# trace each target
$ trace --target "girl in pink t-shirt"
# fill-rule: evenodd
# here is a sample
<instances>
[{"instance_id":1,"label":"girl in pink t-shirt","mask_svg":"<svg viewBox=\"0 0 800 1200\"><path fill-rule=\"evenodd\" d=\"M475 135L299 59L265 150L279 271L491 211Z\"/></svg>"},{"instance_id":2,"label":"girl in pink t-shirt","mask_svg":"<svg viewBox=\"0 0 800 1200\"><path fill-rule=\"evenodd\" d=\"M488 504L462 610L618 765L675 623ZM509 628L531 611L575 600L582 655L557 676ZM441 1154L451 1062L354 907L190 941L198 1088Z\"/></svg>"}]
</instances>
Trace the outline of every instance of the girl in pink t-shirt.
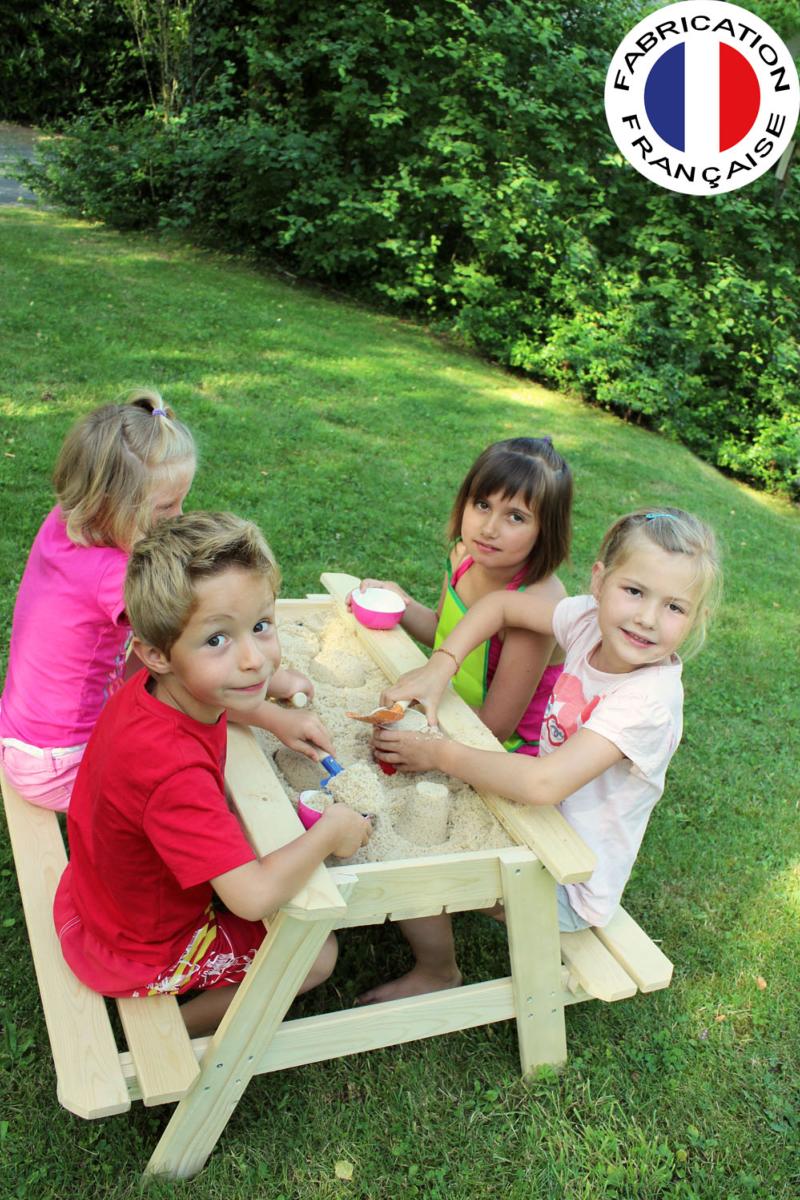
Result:
<instances>
[{"instance_id":1,"label":"girl in pink t-shirt","mask_svg":"<svg viewBox=\"0 0 800 1200\"><path fill-rule=\"evenodd\" d=\"M180 514L196 468L196 451L192 435L154 391L139 391L125 403L102 406L81 420L67 435L55 466L54 483L58 504L46 517L33 543L15 604L8 665L0 712L0 757L6 777L28 801L49 809L66 810L85 744L106 699L122 682L130 630L124 613L123 586L130 547L159 519Z\"/></svg>"},{"instance_id":2,"label":"girl in pink t-shirt","mask_svg":"<svg viewBox=\"0 0 800 1200\"><path fill-rule=\"evenodd\" d=\"M131 547L159 520L180 514L196 468L196 448L191 434L155 392L142 390L120 405L107 405L89 414L70 431L60 452L53 477L58 504L47 516L33 543L15 604L8 667L0 708L0 761L7 779L27 801L49 809L66 810L86 742L108 697L122 685L130 630L124 610L123 587ZM313 712L295 712L266 701L246 720L274 733L284 744L314 760L335 751L329 734ZM286 699L301 692L312 698L314 686L303 674L282 667L271 679L272 697Z\"/></svg>"}]
</instances>

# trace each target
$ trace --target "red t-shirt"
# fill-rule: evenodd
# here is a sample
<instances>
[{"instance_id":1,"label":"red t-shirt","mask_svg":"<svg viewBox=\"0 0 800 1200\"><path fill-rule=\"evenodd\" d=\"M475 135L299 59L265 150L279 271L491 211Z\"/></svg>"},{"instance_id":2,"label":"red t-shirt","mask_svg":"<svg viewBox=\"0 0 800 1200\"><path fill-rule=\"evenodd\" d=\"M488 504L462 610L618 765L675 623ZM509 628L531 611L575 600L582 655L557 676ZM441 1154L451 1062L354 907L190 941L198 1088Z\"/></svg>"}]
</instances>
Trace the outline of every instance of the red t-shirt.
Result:
<instances>
[{"instance_id":1,"label":"red t-shirt","mask_svg":"<svg viewBox=\"0 0 800 1200\"><path fill-rule=\"evenodd\" d=\"M109 993L143 985L183 954L192 933L204 922L213 895L209 880L256 858L225 798L223 776L228 726L224 714L215 725L205 725L157 700L147 691L148 673L142 669L107 703L92 734L74 786L68 818L70 861L57 890L53 911L59 935L70 924L79 924L79 935L65 942L65 956L76 976L95 990Z\"/></svg>"}]
</instances>

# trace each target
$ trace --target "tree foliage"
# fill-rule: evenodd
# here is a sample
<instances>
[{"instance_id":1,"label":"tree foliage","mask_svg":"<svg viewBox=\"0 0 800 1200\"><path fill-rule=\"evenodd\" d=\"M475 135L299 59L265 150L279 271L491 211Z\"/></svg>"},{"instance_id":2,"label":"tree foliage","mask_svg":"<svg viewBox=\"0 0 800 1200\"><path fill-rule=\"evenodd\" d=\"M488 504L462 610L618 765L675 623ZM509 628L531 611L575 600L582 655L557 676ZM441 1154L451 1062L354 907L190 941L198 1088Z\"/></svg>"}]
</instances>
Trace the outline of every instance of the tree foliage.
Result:
<instances>
[{"instance_id":1,"label":"tree foliage","mask_svg":"<svg viewBox=\"0 0 800 1200\"><path fill-rule=\"evenodd\" d=\"M0 114L4 120L37 123L60 121L75 115L86 104L117 106L121 111L139 108L145 96L143 75L134 55L129 21L118 0L0 0Z\"/></svg>"},{"instance_id":2,"label":"tree foliage","mask_svg":"<svg viewBox=\"0 0 800 1200\"><path fill-rule=\"evenodd\" d=\"M159 55L156 37L143 57L153 79L151 111L125 122L107 113L81 119L37 183L69 206L121 226L179 226L211 242L279 258L298 272L428 319L496 358L680 439L714 463L752 480L800 495L800 427L798 323L800 301L800 187L795 183L780 200L771 174L740 192L697 199L658 189L621 160L608 133L603 112L603 80L612 51L638 14L627 1L437 0L411 6L398 0L246 0L231 4L187 0L172 8L171 55ZM779 26L787 19L782 0L758 8ZM157 14L165 0L134 0L139 13Z\"/></svg>"}]
</instances>

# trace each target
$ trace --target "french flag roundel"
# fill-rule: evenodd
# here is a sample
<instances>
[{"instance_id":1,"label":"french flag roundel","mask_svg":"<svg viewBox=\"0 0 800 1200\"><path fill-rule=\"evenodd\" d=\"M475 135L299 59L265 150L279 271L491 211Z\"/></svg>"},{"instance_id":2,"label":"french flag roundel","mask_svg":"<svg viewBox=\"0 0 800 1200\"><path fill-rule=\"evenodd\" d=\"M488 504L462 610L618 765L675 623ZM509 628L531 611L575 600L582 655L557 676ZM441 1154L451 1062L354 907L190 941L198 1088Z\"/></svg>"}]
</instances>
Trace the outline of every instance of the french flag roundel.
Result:
<instances>
[{"instance_id":1,"label":"french flag roundel","mask_svg":"<svg viewBox=\"0 0 800 1200\"><path fill-rule=\"evenodd\" d=\"M705 100L699 113L688 113L689 119L709 123L712 117L716 127L705 130L705 134L721 153L730 149L744 139L752 128L759 113L761 94L757 73L743 53L722 39L715 45L702 46L702 55L688 54L690 59L712 60L697 65L706 67L704 92ZM684 151L686 147L687 103L687 48L685 43L679 43L663 53L653 66L647 77L644 92L645 110L653 128L665 142L677 150ZM716 81L718 95L712 96L710 87Z\"/></svg>"},{"instance_id":2,"label":"french flag roundel","mask_svg":"<svg viewBox=\"0 0 800 1200\"><path fill-rule=\"evenodd\" d=\"M748 10L724 0L682 0L655 10L631 29L615 51L606 75L605 108L610 132L622 157L646 178L664 188L693 195L721 194L747 185L778 164L796 134L800 100L800 84L792 55L772 28Z\"/></svg>"}]
</instances>

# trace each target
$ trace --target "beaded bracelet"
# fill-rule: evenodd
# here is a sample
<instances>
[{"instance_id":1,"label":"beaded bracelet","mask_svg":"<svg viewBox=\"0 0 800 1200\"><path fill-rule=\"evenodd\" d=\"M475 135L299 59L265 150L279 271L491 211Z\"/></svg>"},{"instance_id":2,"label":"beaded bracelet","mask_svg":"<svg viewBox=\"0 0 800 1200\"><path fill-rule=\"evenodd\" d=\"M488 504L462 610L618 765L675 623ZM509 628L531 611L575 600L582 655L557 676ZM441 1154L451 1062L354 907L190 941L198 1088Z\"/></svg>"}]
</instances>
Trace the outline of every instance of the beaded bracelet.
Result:
<instances>
[{"instance_id":1,"label":"beaded bracelet","mask_svg":"<svg viewBox=\"0 0 800 1200\"><path fill-rule=\"evenodd\" d=\"M457 673L461 665L455 655L451 651L444 647L438 647L431 653L443 653L449 656L455 664Z\"/></svg>"}]
</instances>

